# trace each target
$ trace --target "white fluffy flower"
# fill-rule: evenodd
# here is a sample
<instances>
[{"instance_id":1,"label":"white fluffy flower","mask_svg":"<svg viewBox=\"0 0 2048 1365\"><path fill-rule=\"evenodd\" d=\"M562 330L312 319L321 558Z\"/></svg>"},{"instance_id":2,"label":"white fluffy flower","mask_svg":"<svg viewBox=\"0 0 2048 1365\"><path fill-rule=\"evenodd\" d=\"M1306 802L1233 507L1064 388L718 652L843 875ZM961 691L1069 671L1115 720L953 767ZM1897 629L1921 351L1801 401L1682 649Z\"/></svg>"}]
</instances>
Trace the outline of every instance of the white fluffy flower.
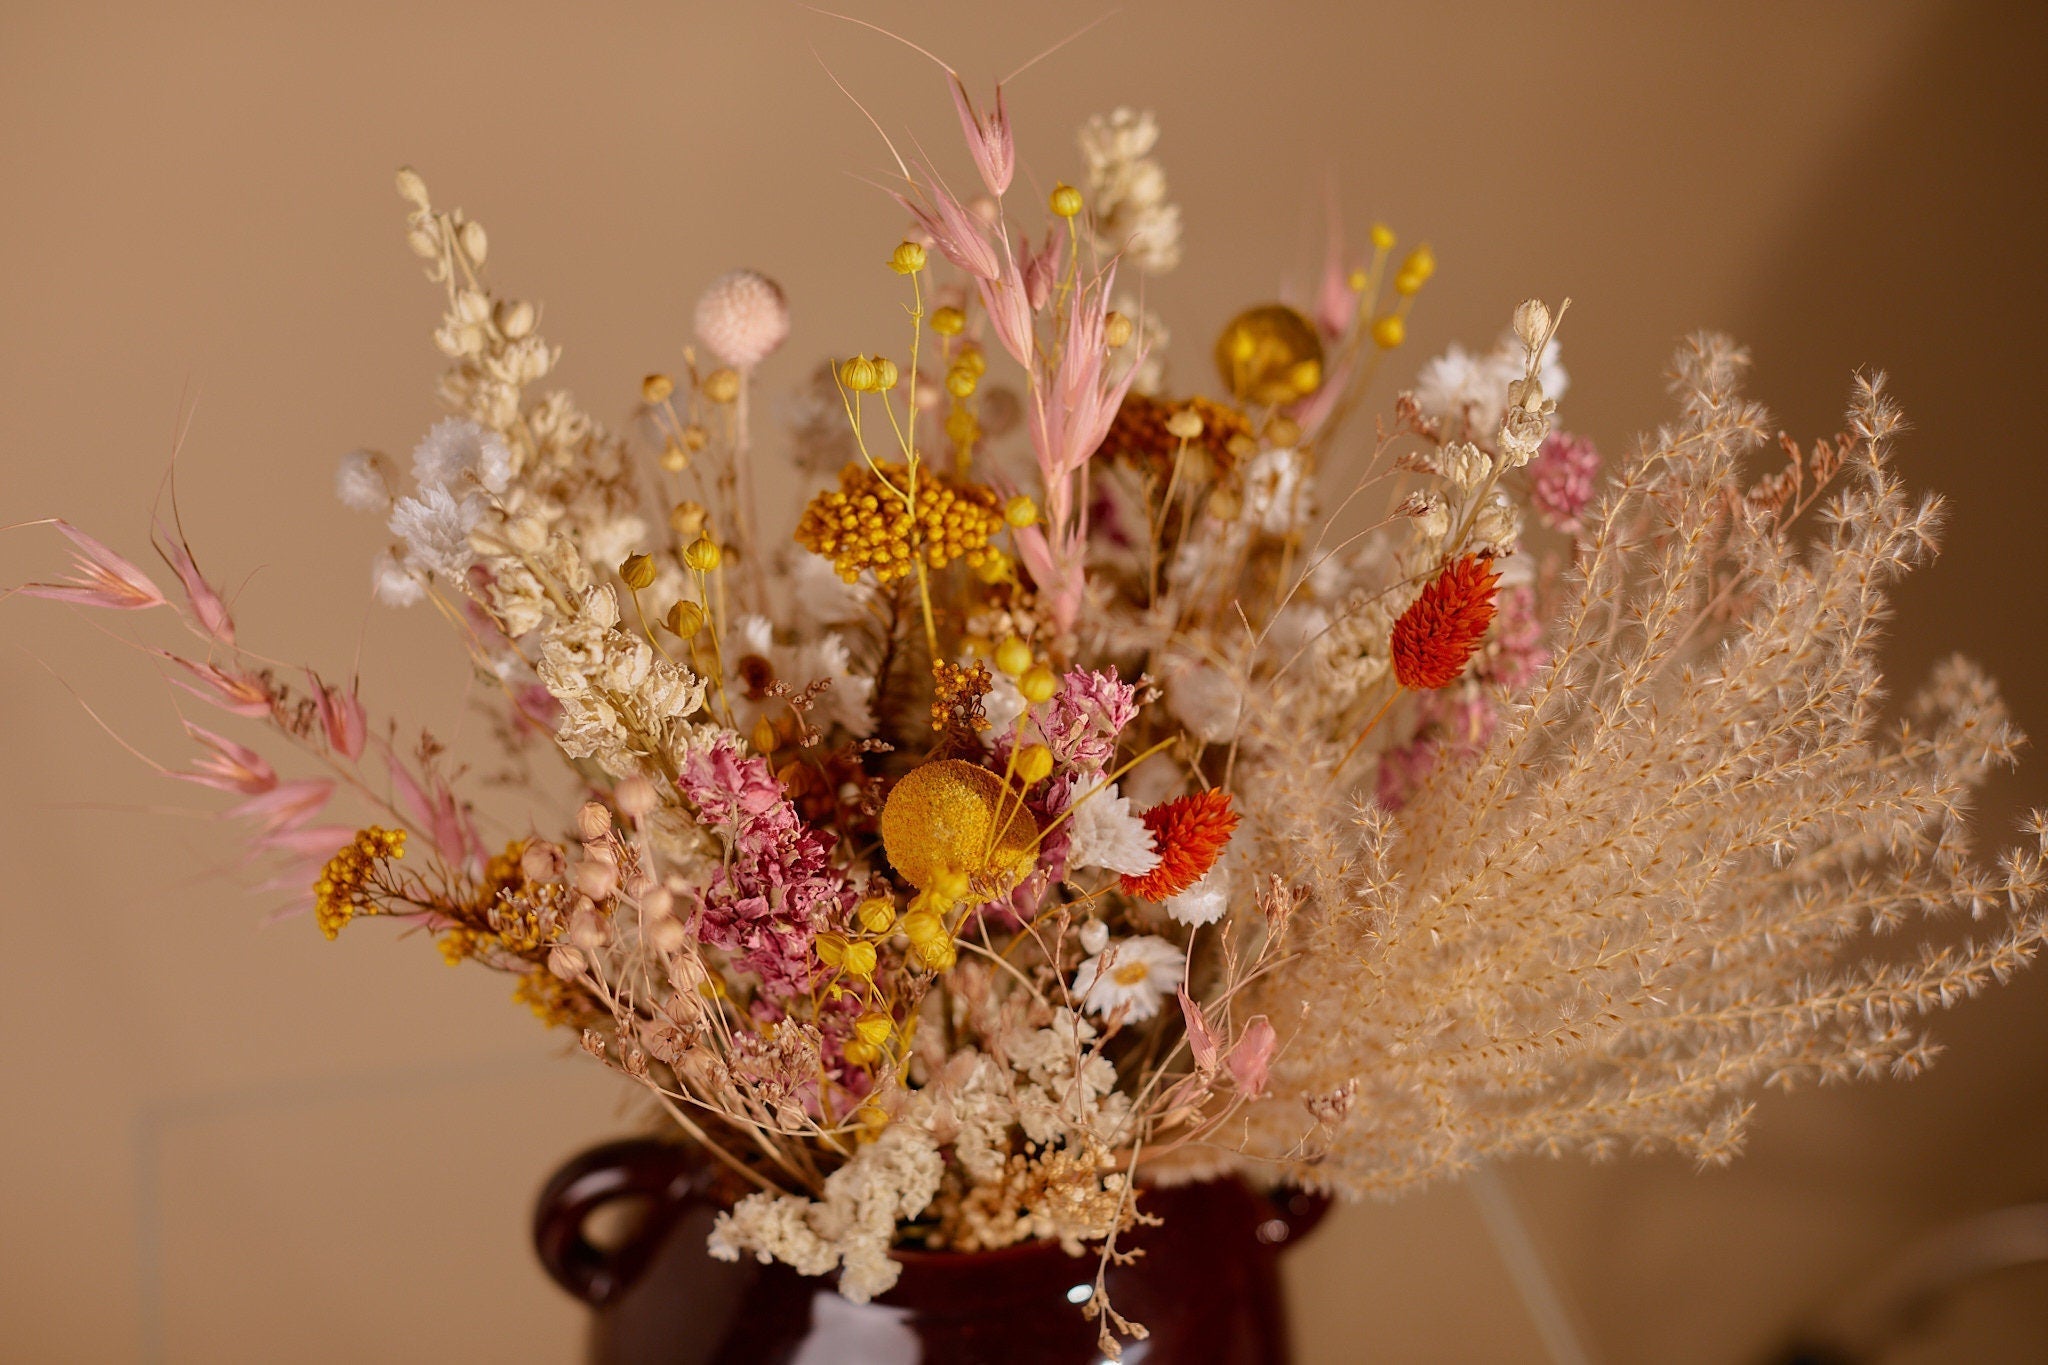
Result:
<instances>
[{"instance_id":1,"label":"white fluffy flower","mask_svg":"<svg viewBox=\"0 0 2048 1365\"><path fill-rule=\"evenodd\" d=\"M1125 1022L1137 1022L1153 1017L1166 997L1176 990L1182 979L1185 961L1181 950L1165 938L1147 935L1115 941L1080 965L1071 987L1088 1011L1105 1017L1122 1009Z\"/></svg>"},{"instance_id":2,"label":"white fluffy flower","mask_svg":"<svg viewBox=\"0 0 2048 1365\"><path fill-rule=\"evenodd\" d=\"M1289 534L1306 521L1309 511L1309 483L1300 453L1292 448L1263 449L1245 466L1243 489L1245 514L1265 532L1275 536Z\"/></svg>"},{"instance_id":3,"label":"white fluffy flower","mask_svg":"<svg viewBox=\"0 0 2048 1365\"><path fill-rule=\"evenodd\" d=\"M1489 352L1475 355L1454 342L1443 355L1427 363L1418 374L1414 395L1422 411L1431 417L1468 422L1475 438L1492 441L1507 405L1508 385L1524 376L1528 349L1510 332ZM1558 344L1554 339L1545 349L1538 368L1538 377L1546 396L1554 400L1565 394L1569 377L1560 362Z\"/></svg>"},{"instance_id":4,"label":"white fluffy flower","mask_svg":"<svg viewBox=\"0 0 2048 1365\"><path fill-rule=\"evenodd\" d=\"M1209 662L1196 662L1189 666L1171 667L1166 670L1165 700L1169 713L1183 724L1193 736L1208 744L1226 743L1235 736L1241 719L1243 700L1239 682L1224 670Z\"/></svg>"},{"instance_id":5,"label":"white fluffy flower","mask_svg":"<svg viewBox=\"0 0 2048 1365\"><path fill-rule=\"evenodd\" d=\"M821 730L837 724L857 738L871 734L874 721L869 707L875 680L855 671L848 646L837 633L828 632L799 644L776 643L773 626L765 617L750 615L741 618L734 633L733 666L750 653L766 660L776 678L794 693L822 680L830 684L817 695L807 719ZM757 704L741 697L740 706L743 732L762 714L785 720L789 713L786 700L778 696Z\"/></svg>"},{"instance_id":6,"label":"white fluffy flower","mask_svg":"<svg viewBox=\"0 0 2048 1365\"><path fill-rule=\"evenodd\" d=\"M790 332L789 308L780 287L760 272L742 269L729 272L710 283L698 301L694 320L697 337L726 364L743 369L753 367L779 348Z\"/></svg>"},{"instance_id":7,"label":"white fluffy flower","mask_svg":"<svg viewBox=\"0 0 2048 1365\"><path fill-rule=\"evenodd\" d=\"M1132 811L1130 803L1113 784L1105 788L1080 792L1067 822L1071 833L1067 860L1069 869L1093 867L1135 876L1152 872L1160 860L1152 833Z\"/></svg>"},{"instance_id":8,"label":"white fluffy flower","mask_svg":"<svg viewBox=\"0 0 2048 1365\"><path fill-rule=\"evenodd\" d=\"M387 549L374 559L372 565L372 588L376 599L390 607L406 607L418 603L425 595L425 588L418 576L402 564L394 551Z\"/></svg>"},{"instance_id":9,"label":"white fluffy flower","mask_svg":"<svg viewBox=\"0 0 2048 1365\"><path fill-rule=\"evenodd\" d=\"M479 482L492 493L503 491L513 472L512 454L502 438L471 419L448 418L434 424L413 451L413 475L422 489L455 484L465 472L474 472Z\"/></svg>"},{"instance_id":10,"label":"white fluffy flower","mask_svg":"<svg viewBox=\"0 0 2048 1365\"><path fill-rule=\"evenodd\" d=\"M346 453L337 466L335 478L336 495L345 506L355 511L384 511L391 502L391 491L379 463L379 459L373 452L359 449Z\"/></svg>"},{"instance_id":11,"label":"white fluffy flower","mask_svg":"<svg viewBox=\"0 0 2048 1365\"><path fill-rule=\"evenodd\" d=\"M451 578L459 577L475 558L467 537L483 516L483 504L474 494L458 499L446 486L423 486L416 495L399 499L393 506L388 522L389 531L407 544L406 563L409 568L440 573Z\"/></svg>"},{"instance_id":12,"label":"white fluffy flower","mask_svg":"<svg viewBox=\"0 0 2048 1365\"><path fill-rule=\"evenodd\" d=\"M1214 923L1223 917L1228 908L1230 884L1229 875L1223 866L1218 864L1186 890L1165 900L1164 907L1170 917L1183 925L1198 926Z\"/></svg>"}]
</instances>

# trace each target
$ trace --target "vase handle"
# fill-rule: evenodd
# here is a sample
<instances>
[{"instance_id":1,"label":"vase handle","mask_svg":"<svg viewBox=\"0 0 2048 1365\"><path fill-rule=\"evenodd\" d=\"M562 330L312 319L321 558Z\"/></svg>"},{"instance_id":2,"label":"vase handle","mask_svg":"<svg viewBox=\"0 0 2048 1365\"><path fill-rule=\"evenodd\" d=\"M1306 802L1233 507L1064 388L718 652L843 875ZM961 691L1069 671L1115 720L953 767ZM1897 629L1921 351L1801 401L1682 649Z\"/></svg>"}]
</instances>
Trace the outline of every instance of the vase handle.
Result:
<instances>
[{"instance_id":1,"label":"vase handle","mask_svg":"<svg viewBox=\"0 0 2048 1365\"><path fill-rule=\"evenodd\" d=\"M686 1147L647 1138L613 1142L590 1149L569 1161L552 1176L537 1202L532 1229L536 1251L549 1276L570 1293L590 1306L603 1306L629 1287L644 1271L686 1205L701 1194L703 1166ZM645 1215L619 1245L606 1249L589 1240L586 1221L598 1208L623 1199L642 1199L650 1204Z\"/></svg>"}]
</instances>

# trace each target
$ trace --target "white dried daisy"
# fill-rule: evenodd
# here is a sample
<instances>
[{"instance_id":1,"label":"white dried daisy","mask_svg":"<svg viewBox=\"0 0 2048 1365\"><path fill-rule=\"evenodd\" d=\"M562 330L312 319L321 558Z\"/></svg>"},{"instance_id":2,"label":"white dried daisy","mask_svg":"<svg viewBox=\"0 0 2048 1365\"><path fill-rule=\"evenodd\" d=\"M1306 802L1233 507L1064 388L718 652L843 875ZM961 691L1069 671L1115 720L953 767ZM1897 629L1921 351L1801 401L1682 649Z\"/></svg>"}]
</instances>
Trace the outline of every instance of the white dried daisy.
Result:
<instances>
[{"instance_id":1,"label":"white dried daisy","mask_svg":"<svg viewBox=\"0 0 2048 1365\"><path fill-rule=\"evenodd\" d=\"M1164 1000L1177 989L1182 979L1185 962L1181 949L1162 937L1147 935L1113 941L1099 953L1082 962L1071 986L1087 1011L1106 1017L1121 1010L1124 1022L1138 1022L1155 1016Z\"/></svg>"}]
</instances>

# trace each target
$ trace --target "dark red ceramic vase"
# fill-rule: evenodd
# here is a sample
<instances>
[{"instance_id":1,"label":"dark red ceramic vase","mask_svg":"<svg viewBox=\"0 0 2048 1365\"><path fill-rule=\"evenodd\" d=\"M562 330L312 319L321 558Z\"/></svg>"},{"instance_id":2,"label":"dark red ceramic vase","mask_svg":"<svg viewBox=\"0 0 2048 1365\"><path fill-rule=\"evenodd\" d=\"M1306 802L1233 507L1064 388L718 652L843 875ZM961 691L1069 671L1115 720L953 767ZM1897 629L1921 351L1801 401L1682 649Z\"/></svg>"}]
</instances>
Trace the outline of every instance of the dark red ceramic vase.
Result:
<instances>
[{"instance_id":1,"label":"dark red ceramic vase","mask_svg":"<svg viewBox=\"0 0 2048 1365\"><path fill-rule=\"evenodd\" d=\"M1035 1243L978 1253L896 1252L904 1271L896 1287L868 1304L851 1304L826 1279L801 1276L785 1266L713 1260L704 1245L718 1207L704 1163L686 1147L649 1140L612 1143L585 1152L559 1170L541 1196L534 1221L537 1250L552 1278L595 1310L589 1359L602 1365L1096 1365L1097 1326L1081 1315L1095 1275L1094 1257L1070 1258L1055 1244ZM1163 1220L1119 1241L1145 1254L1109 1271L1109 1295L1118 1312L1150 1329L1147 1340L1127 1344L1123 1358L1132 1365L1285 1365L1291 1356L1278 1270L1278 1255L1321 1219L1327 1201L1293 1191L1264 1196L1228 1181L1144 1191L1144 1209ZM630 1200L644 1209L629 1234L602 1248L587 1233L593 1213Z\"/></svg>"}]
</instances>

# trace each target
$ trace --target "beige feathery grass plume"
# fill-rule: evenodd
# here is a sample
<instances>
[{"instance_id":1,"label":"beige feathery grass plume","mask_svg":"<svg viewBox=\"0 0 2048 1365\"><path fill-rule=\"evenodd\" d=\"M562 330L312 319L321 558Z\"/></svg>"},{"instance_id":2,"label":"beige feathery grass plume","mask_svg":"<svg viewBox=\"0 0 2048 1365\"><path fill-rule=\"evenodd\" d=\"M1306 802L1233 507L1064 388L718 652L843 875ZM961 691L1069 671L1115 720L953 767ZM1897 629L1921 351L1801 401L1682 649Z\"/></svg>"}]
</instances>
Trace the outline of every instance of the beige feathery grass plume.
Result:
<instances>
[{"instance_id":1,"label":"beige feathery grass plume","mask_svg":"<svg viewBox=\"0 0 2048 1365\"><path fill-rule=\"evenodd\" d=\"M1290 698L1276 694L1244 769L1247 832L1308 892L1290 956L1240 1007L1270 1014L1284 1039L1268 1097L1250 1111L1248 1152L1266 1172L1352 1193L1387 1193L1515 1152L1675 1147L1716 1162L1736 1152L1759 1085L1915 1072L1933 1055L1923 1017L2020 968L2043 942L2046 829L2036 814L2028 841L1988 869L1971 858L1966 830L1971 792L2021 744L1990 681L1964 660L1947 662L1897 721L1886 722L1876 654L1892 584L1933 553L1940 505L1909 500L1887 459L1901 419L1877 378L1858 383L1845 466L1810 538L1788 527L1784 500L1741 496L1738 465L1769 428L1736 386L1747 357L1723 338L1697 337L1679 353L1673 387L1682 416L1645 443L1594 510L1554 628L1554 660L1475 762L1444 770L1399 813L1344 803L1317 740L1289 730ZM1924 938L1917 955L1872 957L1871 935L1901 929ZM1941 921L1980 921L1966 938Z\"/></svg>"}]
</instances>

